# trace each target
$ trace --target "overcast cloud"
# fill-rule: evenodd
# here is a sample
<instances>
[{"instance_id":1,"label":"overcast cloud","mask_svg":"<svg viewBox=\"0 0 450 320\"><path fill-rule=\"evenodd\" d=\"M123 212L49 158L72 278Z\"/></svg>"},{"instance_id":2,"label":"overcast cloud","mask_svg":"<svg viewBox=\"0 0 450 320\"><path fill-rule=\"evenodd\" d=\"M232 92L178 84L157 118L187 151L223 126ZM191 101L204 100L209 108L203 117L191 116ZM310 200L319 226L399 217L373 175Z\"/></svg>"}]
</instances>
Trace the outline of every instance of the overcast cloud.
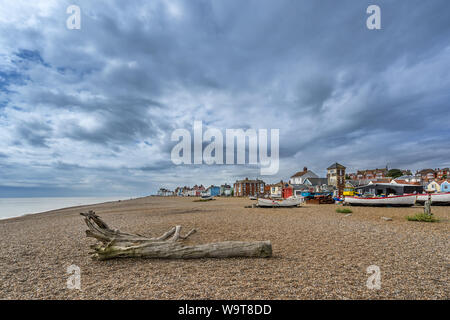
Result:
<instances>
[{"instance_id":1,"label":"overcast cloud","mask_svg":"<svg viewBox=\"0 0 450 320\"><path fill-rule=\"evenodd\" d=\"M450 166L450 2L446 0L414 1L251 0L89 1L14 1L0 0L0 196L139 195L154 193L161 186L172 188L179 185L232 183L236 178L260 176L256 166L176 166L170 161L171 133L178 128L191 129L194 120L202 120L205 127L226 128L280 128L280 172L275 176L261 177L268 182L286 179L305 166L324 177L326 167L336 161L347 166L349 171L386 166L413 169ZM366 8L371 4L380 5L382 14L382 30L366 29ZM66 9L71 3L81 7L81 30L68 30Z\"/></svg>"}]
</instances>

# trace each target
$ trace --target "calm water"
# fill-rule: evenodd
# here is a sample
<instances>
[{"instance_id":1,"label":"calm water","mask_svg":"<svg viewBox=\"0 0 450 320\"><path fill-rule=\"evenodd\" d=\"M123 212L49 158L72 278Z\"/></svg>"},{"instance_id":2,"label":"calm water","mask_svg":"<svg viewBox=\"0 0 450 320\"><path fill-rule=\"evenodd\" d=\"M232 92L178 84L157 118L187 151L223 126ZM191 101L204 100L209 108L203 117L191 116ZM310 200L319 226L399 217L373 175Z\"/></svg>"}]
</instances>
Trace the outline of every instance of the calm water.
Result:
<instances>
[{"instance_id":1,"label":"calm water","mask_svg":"<svg viewBox=\"0 0 450 320\"><path fill-rule=\"evenodd\" d=\"M60 197L58 198L0 198L0 219L20 216L25 214L36 213L52 210L68 207L93 204L111 201L123 200L130 199L130 197L78 197L64 198Z\"/></svg>"}]
</instances>

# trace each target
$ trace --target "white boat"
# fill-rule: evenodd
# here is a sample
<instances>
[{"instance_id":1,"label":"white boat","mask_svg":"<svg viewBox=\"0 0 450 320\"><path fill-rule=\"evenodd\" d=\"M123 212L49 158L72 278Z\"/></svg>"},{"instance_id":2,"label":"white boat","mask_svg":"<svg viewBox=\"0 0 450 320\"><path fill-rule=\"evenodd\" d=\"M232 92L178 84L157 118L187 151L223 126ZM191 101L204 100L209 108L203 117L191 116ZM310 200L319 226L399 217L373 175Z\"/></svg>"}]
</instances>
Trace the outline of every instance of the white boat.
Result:
<instances>
[{"instance_id":1,"label":"white boat","mask_svg":"<svg viewBox=\"0 0 450 320\"><path fill-rule=\"evenodd\" d=\"M381 197L366 197L344 196L344 203L357 206L414 206L416 199L416 195L411 195L406 195L395 196Z\"/></svg>"},{"instance_id":2,"label":"white boat","mask_svg":"<svg viewBox=\"0 0 450 320\"><path fill-rule=\"evenodd\" d=\"M290 197L286 199L266 199L258 198L258 206L261 207L293 207L301 205L304 201L304 197Z\"/></svg>"},{"instance_id":3,"label":"white boat","mask_svg":"<svg viewBox=\"0 0 450 320\"><path fill-rule=\"evenodd\" d=\"M431 194L431 198L432 204L450 204L450 192L446 192L448 193L435 193ZM428 194L418 194L417 197L417 203L421 204L425 204L423 203L428 200Z\"/></svg>"}]
</instances>

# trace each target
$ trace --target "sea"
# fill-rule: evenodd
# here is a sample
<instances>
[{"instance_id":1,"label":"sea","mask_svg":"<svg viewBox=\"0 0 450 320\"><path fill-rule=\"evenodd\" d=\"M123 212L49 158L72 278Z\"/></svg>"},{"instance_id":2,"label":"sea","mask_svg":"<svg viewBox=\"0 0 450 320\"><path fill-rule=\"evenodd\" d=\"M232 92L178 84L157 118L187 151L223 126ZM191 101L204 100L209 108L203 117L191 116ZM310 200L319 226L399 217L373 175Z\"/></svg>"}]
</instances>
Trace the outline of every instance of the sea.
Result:
<instances>
[{"instance_id":1,"label":"sea","mask_svg":"<svg viewBox=\"0 0 450 320\"><path fill-rule=\"evenodd\" d=\"M31 214L53 210L69 207L102 203L111 201L126 200L131 199L131 197L125 197L65 197L43 198L38 197L28 198L0 198L0 219L3 219L21 216L27 214Z\"/></svg>"}]
</instances>

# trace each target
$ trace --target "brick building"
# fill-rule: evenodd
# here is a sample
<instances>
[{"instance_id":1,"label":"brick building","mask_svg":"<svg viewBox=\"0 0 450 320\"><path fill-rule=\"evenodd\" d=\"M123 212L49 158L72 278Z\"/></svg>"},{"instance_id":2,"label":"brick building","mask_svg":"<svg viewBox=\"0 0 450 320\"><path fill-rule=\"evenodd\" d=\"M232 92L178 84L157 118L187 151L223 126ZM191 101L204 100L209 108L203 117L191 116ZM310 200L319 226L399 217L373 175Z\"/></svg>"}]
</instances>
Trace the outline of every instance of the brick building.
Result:
<instances>
[{"instance_id":1,"label":"brick building","mask_svg":"<svg viewBox=\"0 0 450 320\"><path fill-rule=\"evenodd\" d=\"M387 177L388 170L387 168L381 169L376 168L376 169L363 170L359 170L355 173L349 173L347 177L351 180L366 180L383 179Z\"/></svg>"},{"instance_id":2,"label":"brick building","mask_svg":"<svg viewBox=\"0 0 450 320\"><path fill-rule=\"evenodd\" d=\"M435 170L431 169L423 169L421 170L416 172L416 176L419 177L420 177L421 181L425 183L433 180L436 178L436 174Z\"/></svg>"},{"instance_id":3,"label":"brick building","mask_svg":"<svg viewBox=\"0 0 450 320\"><path fill-rule=\"evenodd\" d=\"M450 168L446 168L440 169L438 167L438 169L434 171L436 171L436 178L439 180L445 179L449 179L450 177Z\"/></svg>"},{"instance_id":4,"label":"brick building","mask_svg":"<svg viewBox=\"0 0 450 320\"><path fill-rule=\"evenodd\" d=\"M243 180L237 180L234 185L234 196L240 197L251 196L257 196L263 194L265 185L264 181L258 179L254 180L250 180L247 178Z\"/></svg>"}]
</instances>

